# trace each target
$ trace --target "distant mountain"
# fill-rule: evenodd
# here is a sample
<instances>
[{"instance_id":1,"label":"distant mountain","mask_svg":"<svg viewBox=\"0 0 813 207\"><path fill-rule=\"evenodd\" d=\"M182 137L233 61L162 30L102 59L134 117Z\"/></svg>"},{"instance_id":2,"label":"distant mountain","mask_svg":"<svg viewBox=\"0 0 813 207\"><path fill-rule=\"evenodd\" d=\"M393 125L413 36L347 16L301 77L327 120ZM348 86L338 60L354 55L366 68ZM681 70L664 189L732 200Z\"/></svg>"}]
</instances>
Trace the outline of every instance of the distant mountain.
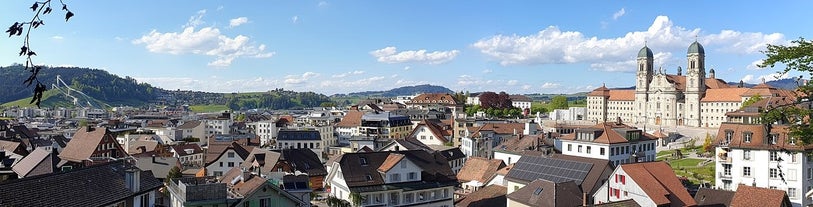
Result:
<instances>
[{"instance_id":1,"label":"distant mountain","mask_svg":"<svg viewBox=\"0 0 813 207\"><path fill-rule=\"evenodd\" d=\"M133 106L143 106L151 104L176 106L185 105L212 105L237 109L290 109L320 106L324 102L332 102L326 95L310 92L299 92L289 91L279 88L263 92L239 93L215 93L195 91L166 90L152 86L146 83L139 83L135 79L126 76L123 78L103 70L73 67L45 67L40 71L38 79L50 89L43 94L42 107L67 107L74 106L74 101L81 106L103 107L124 105ZM26 71L22 65L0 67L0 82L4 88L0 92L0 103L4 103L3 106L31 106L30 102L33 92L33 86L27 86L21 82L26 79L30 73ZM68 91L64 84L77 91L71 91L69 96L59 90ZM57 83L57 75L64 83ZM54 89L51 85L58 85L58 89Z\"/></svg>"},{"instance_id":2,"label":"distant mountain","mask_svg":"<svg viewBox=\"0 0 813 207\"><path fill-rule=\"evenodd\" d=\"M777 80L767 81L765 83L776 88L778 88L790 90L795 90L798 86L796 80L791 78L787 78L785 79L781 79ZM745 82L744 87L750 87L748 88L758 85L756 84L752 84L746 83ZM730 82L727 84L732 85L737 85L740 83L738 82Z\"/></svg>"},{"instance_id":3,"label":"distant mountain","mask_svg":"<svg viewBox=\"0 0 813 207\"><path fill-rule=\"evenodd\" d=\"M370 97L391 97L400 96L413 95L423 93L454 93L453 91L445 87L426 84L423 85L407 86L396 88L390 90L384 91L373 91L357 92L346 94L348 95L339 94L333 96L347 96Z\"/></svg>"}]
</instances>

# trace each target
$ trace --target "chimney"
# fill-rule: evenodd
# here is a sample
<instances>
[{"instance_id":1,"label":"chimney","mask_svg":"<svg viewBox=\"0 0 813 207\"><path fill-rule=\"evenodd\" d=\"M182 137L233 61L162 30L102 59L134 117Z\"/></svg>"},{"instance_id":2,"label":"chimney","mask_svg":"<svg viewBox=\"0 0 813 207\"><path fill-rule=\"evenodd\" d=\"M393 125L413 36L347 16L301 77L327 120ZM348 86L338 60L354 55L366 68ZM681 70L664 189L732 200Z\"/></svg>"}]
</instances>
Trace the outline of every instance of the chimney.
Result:
<instances>
[{"instance_id":1,"label":"chimney","mask_svg":"<svg viewBox=\"0 0 813 207\"><path fill-rule=\"evenodd\" d=\"M135 167L128 168L130 169L125 170L125 185L130 191L134 192L138 192L140 189L140 171L139 169Z\"/></svg>"},{"instance_id":2,"label":"chimney","mask_svg":"<svg viewBox=\"0 0 813 207\"><path fill-rule=\"evenodd\" d=\"M245 181L250 179L252 174L251 173L250 171L246 170L246 168L245 167L241 167L242 174L241 179L241 181L245 182Z\"/></svg>"},{"instance_id":3,"label":"chimney","mask_svg":"<svg viewBox=\"0 0 813 207\"><path fill-rule=\"evenodd\" d=\"M156 156L154 155L152 155L151 159L152 157L152 163L156 163Z\"/></svg>"},{"instance_id":4,"label":"chimney","mask_svg":"<svg viewBox=\"0 0 813 207\"><path fill-rule=\"evenodd\" d=\"M95 130L96 129L91 126L92 125L87 125L86 128L86 132L91 132Z\"/></svg>"}]
</instances>

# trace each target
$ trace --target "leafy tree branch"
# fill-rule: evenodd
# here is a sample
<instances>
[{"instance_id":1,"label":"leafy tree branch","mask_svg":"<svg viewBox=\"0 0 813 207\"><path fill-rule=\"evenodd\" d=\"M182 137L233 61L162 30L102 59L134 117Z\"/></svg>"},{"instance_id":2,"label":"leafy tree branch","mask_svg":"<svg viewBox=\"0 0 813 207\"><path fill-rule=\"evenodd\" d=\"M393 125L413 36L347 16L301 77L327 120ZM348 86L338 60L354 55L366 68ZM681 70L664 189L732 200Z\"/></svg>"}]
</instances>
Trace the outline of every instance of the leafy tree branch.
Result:
<instances>
[{"instance_id":1,"label":"leafy tree branch","mask_svg":"<svg viewBox=\"0 0 813 207\"><path fill-rule=\"evenodd\" d=\"M45 25L42 16L49 14L53 11L51 4L52 0L47 0L34 2L30 8L34 14L30 21L16 22L11 25L6 31L9 35L9 37L16 36L21 36L25 30L25 35L23 41L23 45L18 55L26 58L24 65L26 70L31 73L30 75L23 83L29 86L35 84L33 97L30 103L35 103L39 108L43 93L47 90L45 85L38 79L38 75L43 66L37 65L33 62L33 57L38 54L31 49L30 33L34 29L36 29L40 26ZM61 0L59 2L65 12L65 21L67 22L70 18L74 16L74 13L68 9L67 5Z\"/></svg>"}]
</instances>

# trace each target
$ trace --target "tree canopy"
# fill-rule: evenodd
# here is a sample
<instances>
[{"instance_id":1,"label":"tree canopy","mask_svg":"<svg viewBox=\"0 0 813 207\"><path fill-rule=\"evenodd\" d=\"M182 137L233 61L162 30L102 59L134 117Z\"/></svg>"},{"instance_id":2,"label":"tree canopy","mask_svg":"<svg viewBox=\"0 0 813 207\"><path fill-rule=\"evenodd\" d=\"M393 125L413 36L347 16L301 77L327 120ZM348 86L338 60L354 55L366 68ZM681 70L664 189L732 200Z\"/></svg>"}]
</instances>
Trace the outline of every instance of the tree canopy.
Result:
<instances>
[{"instance_id":1,"label":"tree canopy","mask_svg":"<svg viewBox=\"0 0 813 207\"><path fill-rule=\"evenodd\" d=\"M766 110L762 115L763 124L783 123L787 124L789 128L788 136L798 139L804 144L813 143L813 128L810 124L810 118L813 117L813 108L811 108L811 101L813 97L813 83L806 81L813 77L813 41L809 41L802 38L797 40L793 40L790 45L768 45L766 51L762 51L766 56L758 66L765 68L773 68L779 65L785 66L779 70L777 76L783 76L793 72L797 72L803 74L808 74L798 76L797 81L798 87L797 92L802 93L793 103L777 106Z\"/></svg>"},{"instance_id":2,"label":"tree canopy","mask_svg":"<svg viewBox=\"0 0 813 207\"><path fill-rule=\"evenodd\" d=\"M567 97L560 95L556 96L555 96L551 99L550 106L551 109L566 109L569 107Z\"/></svg>"}]
</instances>

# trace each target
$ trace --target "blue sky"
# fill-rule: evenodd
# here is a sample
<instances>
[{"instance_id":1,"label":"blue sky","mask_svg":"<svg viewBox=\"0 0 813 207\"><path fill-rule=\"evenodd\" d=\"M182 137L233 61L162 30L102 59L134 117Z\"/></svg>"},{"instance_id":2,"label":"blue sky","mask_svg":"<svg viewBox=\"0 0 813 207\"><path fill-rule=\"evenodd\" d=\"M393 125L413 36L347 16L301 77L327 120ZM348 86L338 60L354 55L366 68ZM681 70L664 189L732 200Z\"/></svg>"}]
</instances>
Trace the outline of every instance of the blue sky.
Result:
<instances>
[{"instance_id":1,"label":"blue sky","mask_svg":"<svg viewBox=\"0 0 813 207\"><path fill-rule=\"evenodd\" d=\"M759 52L768 44L786 44L799 37L811 37L809 25L813 25L813 18L807 17L812 1L739 1L735 2L715 1L429 1L272 1L246 2L219 1L66 1L76 16L65 24L62 10L44 18L46 25L34 31L32 49L39 54L34 61L39 64L100 68L123 77L128 76L163 88L226 92L264 91L280 88L329 94L374 90L385 90L406 85L427 84L442 85L456 91L506 91L510 93L567 93L588 91L605 84L609 87L626 87L634 85L634 60L639 49L646 43L655 53L657 67L663 67L667 73L675 73L678 66L685 68L686 49L696 39L705 46L707 69L715 68L719 79L756 83L773 77L776 69L760 69L753 66L765 56ZM0 21L8 25L31 17L30 1L12 1L0 6ZM0 66L25 61L16 55L23 38L0 38Z\"/></svg>"}]
</instances>

